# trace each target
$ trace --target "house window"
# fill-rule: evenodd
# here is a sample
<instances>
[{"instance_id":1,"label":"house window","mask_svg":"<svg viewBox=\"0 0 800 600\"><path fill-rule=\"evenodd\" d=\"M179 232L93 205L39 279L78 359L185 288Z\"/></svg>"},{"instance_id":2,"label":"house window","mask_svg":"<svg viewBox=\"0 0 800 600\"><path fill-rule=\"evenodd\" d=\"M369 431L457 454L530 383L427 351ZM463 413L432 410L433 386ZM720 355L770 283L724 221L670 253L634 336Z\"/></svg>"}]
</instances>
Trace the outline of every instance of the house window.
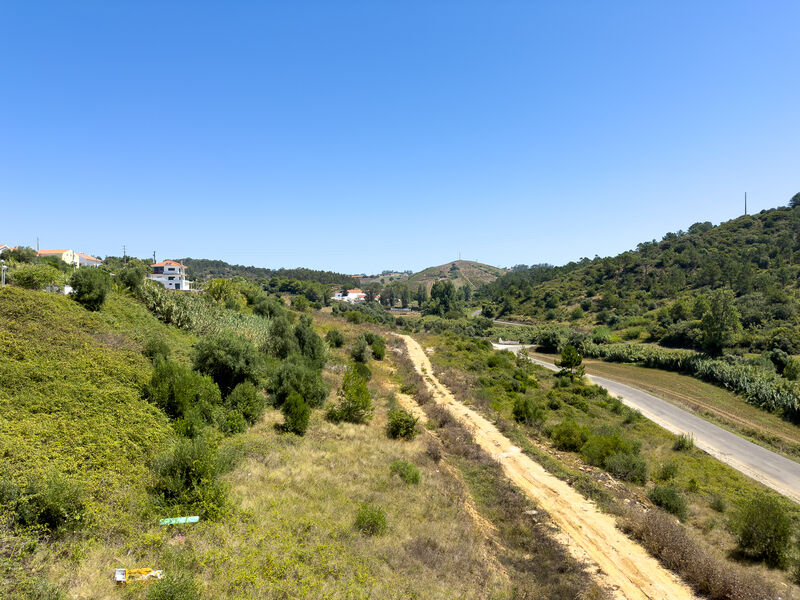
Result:
<instances>
[{"instance_id":1,"label":"house window","mask_svg":"<svg viewBox=\"0 0 800 600\"><path fill-rule=\"evenodd\" d=\"M174 280L174 277L173 276L169 276L168 279L170 281Z\"/></svg>"}]
</instances>

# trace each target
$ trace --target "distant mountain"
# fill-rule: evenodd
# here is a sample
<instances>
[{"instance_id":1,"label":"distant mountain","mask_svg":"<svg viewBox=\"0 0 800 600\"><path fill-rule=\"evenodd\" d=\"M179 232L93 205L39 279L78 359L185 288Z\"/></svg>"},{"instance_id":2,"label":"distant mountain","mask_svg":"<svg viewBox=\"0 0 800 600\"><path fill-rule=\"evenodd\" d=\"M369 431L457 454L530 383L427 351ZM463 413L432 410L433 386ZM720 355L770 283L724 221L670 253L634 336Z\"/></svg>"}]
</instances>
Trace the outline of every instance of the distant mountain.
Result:
<instances>
[{"instance_id":1,"label":"distant mountain","mask_svg":"<svg viewBox=\"0 0 800 600\"><path fill-rule=\"evenodd\" d=\"M476 289L493 281L508 272L504 269L472 261L459 260L425 269L409 277L407 281L410 288L414 289L421 284L427 285L428 290L436 281L445 280L452 281L457 288L468 286L472 289Z\"/></svg>"},{"instance_id":2,"label":"distant mountain","mask_svg":"<svg viewBox=\"0 0 800 600\"><path fill-rule=\"evenodd\" d=\"M489 314L524 317L528 321L572 323L577 326L607 325L613 330L623 330L624 339L645 339L673 346L697 347L699 319L713 290L730 289L743 329L738 339L739 347L755 350L779 347L791 353L800 353L800 295L797 290L800 279L800 208L782 207L736 218L714 227L710 222L692 224L686 231L668 233L660 240L640 243L635 249L613 257L586 259L559 267L540 265L514 270L478 290Z\"/></svg>"},{"instance_id":3,"label":"distant mountain","mask_svg":"<svg viewBox=\"0 0 800 600\"><path fill-rule=\"evenodd\" d=\"M312 281L324 284L330 284L348 287L355 287L359 284L358 279L351 276L329 271L315 270L304 268L285 269L287 268L272 269L260 267L237 265L233 265L220 260L187 258L179 259L186 265L188 278L195 280L205 280L217 278L228 278L239 276L250 279L281 277L303 281Z\"/></svg>"}]
</instances>

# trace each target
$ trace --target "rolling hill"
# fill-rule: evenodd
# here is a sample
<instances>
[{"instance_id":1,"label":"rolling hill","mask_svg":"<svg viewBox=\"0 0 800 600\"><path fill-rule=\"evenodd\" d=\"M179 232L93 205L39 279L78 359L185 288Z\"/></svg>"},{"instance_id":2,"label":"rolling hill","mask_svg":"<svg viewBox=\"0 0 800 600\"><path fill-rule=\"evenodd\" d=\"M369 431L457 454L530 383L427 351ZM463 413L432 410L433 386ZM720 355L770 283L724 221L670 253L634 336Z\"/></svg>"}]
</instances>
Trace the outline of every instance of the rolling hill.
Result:
<instances>
[{"instance_id":1,"label":"rolling hill","mask_svg":"<svg viewBox=\"0 0 800 600\"><path fill-rule=\"evenodd\" d=\"M445 264L427 268L409 277L408 284L413 289L422 284L426 285L429 291L435 281L450 280L458 288L469 285L473 290L491 282L508 272L504 269L472 261L458 260Z\"/></svg>"}]
</instances>

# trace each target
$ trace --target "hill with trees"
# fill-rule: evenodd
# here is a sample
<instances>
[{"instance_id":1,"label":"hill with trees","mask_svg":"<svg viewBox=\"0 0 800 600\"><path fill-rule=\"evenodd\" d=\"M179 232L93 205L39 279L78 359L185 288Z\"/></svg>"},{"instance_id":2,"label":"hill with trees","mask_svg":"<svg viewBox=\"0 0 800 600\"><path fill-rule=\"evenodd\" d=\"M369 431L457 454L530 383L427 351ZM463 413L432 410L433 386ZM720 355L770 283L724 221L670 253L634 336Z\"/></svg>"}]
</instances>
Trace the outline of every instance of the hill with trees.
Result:
<instances>
[{"instance_id":1,"label":"hill with trees","mask_svg":"<svg viewBox=\"0 0 800 600\"><path fill-rule=\"evenodd\" d=\"M203 281L207 279L241 277L248 279L270 279L275 277L349 287L356 287L360 284L357 279L351 276L334 272L301 268L285 269L287 268L272 269L261 267L238 265L232 265L222 260L198 259L188 257L179 260L187 267L187 274L190 279Z\"/></svg>"},{"instance_id":2,"label":"hill with trees","mask_svg":"<svg viewBox=\"0 0 800 600\"><path fill-rule=\"evenodd\" d=\"M724 346L753 351L778 349L789 354L800 354L800 333L797 326L799 296L797 287L800 276L800 200L787 206L743 216L715 226L709 222L695 223L688 230L668 233L660 240L640 243L635 249L613 257L585 259L559 267L544 265L517 268L481 288L475 296L483 303L484 315L492 317L505 316L540 323L568 323L579 329L600 328L623 339L658 342L664 346L703 349L717 354Z\"/></svg>"},{"instance_id":3,"label":"hill with trees","mask_svg":"<svg viewBox=\"0 0 800 600\"><path fill-rule=\"evenodd\" d=\"M407 283L413 290L420 285L425 285L429 291L436 281L451 281L457 289L466 285L474 290L483 285L491 282L506 273L505 269L472 261L459 260L444 264L427 268L409 277Z\"/></svg>"}]
</instances>

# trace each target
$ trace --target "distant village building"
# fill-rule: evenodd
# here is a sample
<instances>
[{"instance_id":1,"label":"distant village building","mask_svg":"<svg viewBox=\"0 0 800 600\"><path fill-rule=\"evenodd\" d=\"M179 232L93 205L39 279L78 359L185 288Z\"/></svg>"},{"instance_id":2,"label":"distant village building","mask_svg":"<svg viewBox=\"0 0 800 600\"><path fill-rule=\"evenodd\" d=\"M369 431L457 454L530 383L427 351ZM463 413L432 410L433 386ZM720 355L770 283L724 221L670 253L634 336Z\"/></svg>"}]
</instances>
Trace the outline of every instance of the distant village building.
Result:
<instances>
[{"instance_id":1,"label":"distant village building","mask_svg":"<svg viewBox=\"0 0 800 600\"><path fill-rule=\"evenodd\" d=\"M37 252L37 257L54 257L59 259L71 266L78 267L80 266L80 260L78 254L72 250L68 249L57 249L55 250L41 250Z\"/></svg>"},{"instance_id":2,"label":"distant village building","mask_svg":"<svg viewBox=\"0 0 800 600\"><path fill-rule=\"evenodd\" d=\"M87 266L98 267L102 265L102 260L83 253L77 253L79 261L79 266Z\"/></svg>"},{"instance_id":3,"label":"distant village building","mask_svg":"<svg viewBox=\"0 0 800 600\"><path fill-rule=\"evenodd\" d=\"M169 260L165 260L151 265L153 272L147 275L147 278L162 284L166 289L185 290L189 290L192 282L186 279L185 275L186 269L185 265L177 261Z\"/></svg>"},{"instance_id":4,"label":"distant village building","mask_svg":"<svg viewBox=\"0 0 800 600\"><path fill-rule=\"evenodd\" d=\"M352 289L347 291L346 293L338 292L334 295L333 300L342 301L353 303L362 302L366 301L366 294L360 289Z\"/></svg>"},{"instance_id":5,"label":"distant village building","mask_svg":"<svg viewBox=\"0 0 800 600\"><path fill-rule=\"evenodd\" d=\"M0 244L0 252L1 254L4 250L8 250L11 251L16 249L16 247L14 247L4 244Z\"/></svg>"}]
</instances>

